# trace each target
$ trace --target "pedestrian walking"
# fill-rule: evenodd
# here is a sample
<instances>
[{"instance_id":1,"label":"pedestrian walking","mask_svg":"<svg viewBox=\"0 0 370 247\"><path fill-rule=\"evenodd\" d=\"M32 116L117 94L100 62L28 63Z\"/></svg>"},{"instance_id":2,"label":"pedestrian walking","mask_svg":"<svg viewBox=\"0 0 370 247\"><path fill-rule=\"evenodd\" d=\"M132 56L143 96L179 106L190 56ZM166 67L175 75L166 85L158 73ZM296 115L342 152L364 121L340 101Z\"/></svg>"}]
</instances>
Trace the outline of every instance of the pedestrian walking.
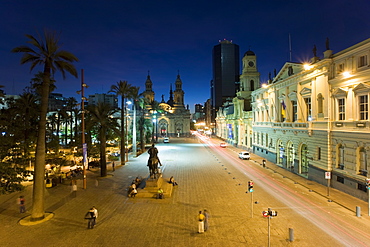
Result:
<instances>
[{"instance_id":1,"label":"pedestrian walking","mask_svg":"<svg viewBox=\"0 0 370 247\"><path fill-rule=\"evenodd\" d=\"M89 220L88 221L88 229L93 229L95 224L95 216L94 218L95 213L94 208L91 208L85 215L85 219Z\"/></svg>"},{"instance_id":2,"label":"pedestrian walking","mask_svg":"<svg viewBox=\"0 0 370 247\"><path fill-rule=\"evenodd\" d=\"M18 199L18 203L17 203L19 206L20 213L24 213L26 212L25 205L25 200L23 196L20 196Z\"/></svg>"},{"instance_id":3,"label":"pedestrian walking","mask_svg":"<svg viewBox=\"0 0 370 247\"><path fill-rule=\"evenodd\" d=\"M206 209L203 211L204 219L204 231L207 231L209 227L208 223L209 215L207 210Z\"/></svg>"},{"instance_id":4,"label":"pedestrian walking","mask_svg":"<svg viewBox=\"0 0 370 247\"><path fill-rule=\"evenodd\" d=\"M112 167L113 173L115 170L115 162L113 160Z\"/></svg>"},{"instance_id":5,"label":"pedestrian walking","mask_svg":"<svg viewBox=\"0 0 370 247\"><path fill-rule=\"evenodd\" d=\"M199 211L198 218L197 216L198 224L198 233L204 233L204 223L205 217L202 212L203 211Z\"/></svg>"}]
</instances>

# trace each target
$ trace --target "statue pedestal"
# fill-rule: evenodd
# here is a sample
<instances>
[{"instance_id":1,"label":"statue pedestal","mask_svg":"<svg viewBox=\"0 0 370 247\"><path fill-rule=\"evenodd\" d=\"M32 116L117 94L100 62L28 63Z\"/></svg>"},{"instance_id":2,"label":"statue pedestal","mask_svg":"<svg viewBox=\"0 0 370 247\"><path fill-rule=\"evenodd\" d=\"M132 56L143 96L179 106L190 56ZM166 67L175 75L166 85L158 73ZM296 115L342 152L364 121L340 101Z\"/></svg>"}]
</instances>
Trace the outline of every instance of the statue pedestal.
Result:
<instances>
[{"instance_id":1,"label":"statue pedestal","mask_svg":"<svg viewBox=\"0 0 370 247\"><path fill-rule=\"evenodd\" d=\"M164 192L164 198L172 197L171 196L173 188L173 185L169 183L168 182L169 179L163 179L161 175L160 177L156 179L148 178L143 181L144 185L144 188L140 189L141 186L139 186L138 193L135 197L142 198L156 198L158 191L159 188L162 188Z\"/></svg>"},{"instance_id":2,"label":"statue pedestal","mask_svg":"<svg viewBox=\"0 0 370 247\"><path fill-rule=\"evenodd\" d=\"M148 178L146 181L145 189L146 188L153 188L153 187L157 189L161 187L163 182L163 178L161 177L160 177L156 179Z\"/></svg>"}]
</instances>

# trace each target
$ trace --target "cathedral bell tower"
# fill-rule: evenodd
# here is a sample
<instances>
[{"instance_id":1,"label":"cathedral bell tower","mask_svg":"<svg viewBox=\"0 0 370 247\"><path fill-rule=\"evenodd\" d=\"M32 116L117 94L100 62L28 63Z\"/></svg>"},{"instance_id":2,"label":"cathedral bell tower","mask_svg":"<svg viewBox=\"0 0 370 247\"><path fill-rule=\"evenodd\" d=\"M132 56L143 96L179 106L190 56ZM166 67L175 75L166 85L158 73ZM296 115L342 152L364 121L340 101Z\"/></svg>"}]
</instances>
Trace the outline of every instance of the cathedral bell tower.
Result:
<instances>
[{"instance_id":1,"label":"cathedral bell tower","mask_svg":"<svg viewBox=\"0 0 370 247\"><path fill-rule=\"evenodd\" d=\"M180 78L180 76L178 73L175 83L174 100L175 104L183 106L184 104L184 91L182 89L182 82Z\"/></svg>"},{"instance_id":2,"label":"cathedral bell tower","mask_svg":"<svg viewBox=\"0 0 370 247\"><path fill-rule=\"evenodd\" d=\"M149 101L147 102L153 102L154 100L154 94L155 96L153 89L152 91L152 86L153 84L150 78L149 71L148 74L147 79L145 83L145 88L146 88L144 92L143 93L144 97Z\"/></svg>"}]
</instances>

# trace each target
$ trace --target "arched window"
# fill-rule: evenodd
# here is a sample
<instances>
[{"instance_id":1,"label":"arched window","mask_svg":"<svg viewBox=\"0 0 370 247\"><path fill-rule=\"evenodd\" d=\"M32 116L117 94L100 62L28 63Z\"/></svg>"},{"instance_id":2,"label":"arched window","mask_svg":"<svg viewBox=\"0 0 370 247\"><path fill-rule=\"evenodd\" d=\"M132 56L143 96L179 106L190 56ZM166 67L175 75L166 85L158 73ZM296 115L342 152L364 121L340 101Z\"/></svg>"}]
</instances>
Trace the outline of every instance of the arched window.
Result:
<instances>
[{"instance_id":1,"label":"arched window","mask_svg":"<svg viewBox=\"0 0 370 247\"><path fill-rule=\"evenodd\" d=\"M254 85L254 80L251 80L250 83L250 91L254 91L255 90Z\"/></svg>"}]
</instances>

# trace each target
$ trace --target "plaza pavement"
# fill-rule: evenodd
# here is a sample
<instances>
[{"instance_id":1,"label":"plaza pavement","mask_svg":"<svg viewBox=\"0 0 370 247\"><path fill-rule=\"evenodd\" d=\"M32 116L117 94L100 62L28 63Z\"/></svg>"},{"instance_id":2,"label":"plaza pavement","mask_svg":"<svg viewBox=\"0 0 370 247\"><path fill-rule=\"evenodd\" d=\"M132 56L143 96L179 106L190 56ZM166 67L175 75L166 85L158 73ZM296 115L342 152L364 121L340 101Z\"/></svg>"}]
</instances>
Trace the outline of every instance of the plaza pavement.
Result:
<instances>
[{"instance_id":1,"label":"plaza pavement","mask_svg":"<svg viewBox=\"0 0 370 247\"><path fill-rule=\"evenodd\" d=\"M260 211L257 207L253 218L249 218L249 209L245 199L240 198L245 195L245 187L236 187L237 181L247 181L238 169L229 166L226 172L221 159L208 148L199 149L198 153L187 153L186 147L182 153L176 149L176 143L171 143L169 150L162 144L157 145L160 151L159 157L164 165L164 179L173 175L179 184L173 191L171 197L160 200L152 198L130 198L126 196L127 188L136 176L147 177L149 172L146 166L147 153L136 158L131 157L125 167L117 164L114 173L108 163L108 177L99 178L99 171L88 172L87 189L82 189L82 180L78 180L78 190L75 198L71 192L71 186L66 184L47 189L45 196L45 207L47 212L52 212L53 218L43 223L30 226L19 225L19 221L30 213L31 208L32 186L28 186L23 192L0 196L0 234L1 246L139 246L267 246L266 218L262 217ZM250 163L268 173L274 172L303 186L324 199L330 199L332 203L347 210L349 215L355 215L356 205L363 210L361 219L370 222L367 212L367 203L333 189L330 190L330 198L326 198L327 187L304 179L268 162L265 169L261 166L262 158L253 154ZM313 227L306 228L307 222L293 222L296 228L294 242L288 241L288 227L277 227L274 221L271 234L271 246L331 246L333 240ZM197 234L197 211L207 209L210 214L210 230L203 234ZM84 215L91 206L96 206L99 211L98 223L94 229L88 230ZM15 200L21 195L25 195L27 212L20 214ZM178 138L176 142L202 146L197 139L184 139ZM241 150L229 145L228 150L236 154Z\"/></svg>"}]
</instances>

